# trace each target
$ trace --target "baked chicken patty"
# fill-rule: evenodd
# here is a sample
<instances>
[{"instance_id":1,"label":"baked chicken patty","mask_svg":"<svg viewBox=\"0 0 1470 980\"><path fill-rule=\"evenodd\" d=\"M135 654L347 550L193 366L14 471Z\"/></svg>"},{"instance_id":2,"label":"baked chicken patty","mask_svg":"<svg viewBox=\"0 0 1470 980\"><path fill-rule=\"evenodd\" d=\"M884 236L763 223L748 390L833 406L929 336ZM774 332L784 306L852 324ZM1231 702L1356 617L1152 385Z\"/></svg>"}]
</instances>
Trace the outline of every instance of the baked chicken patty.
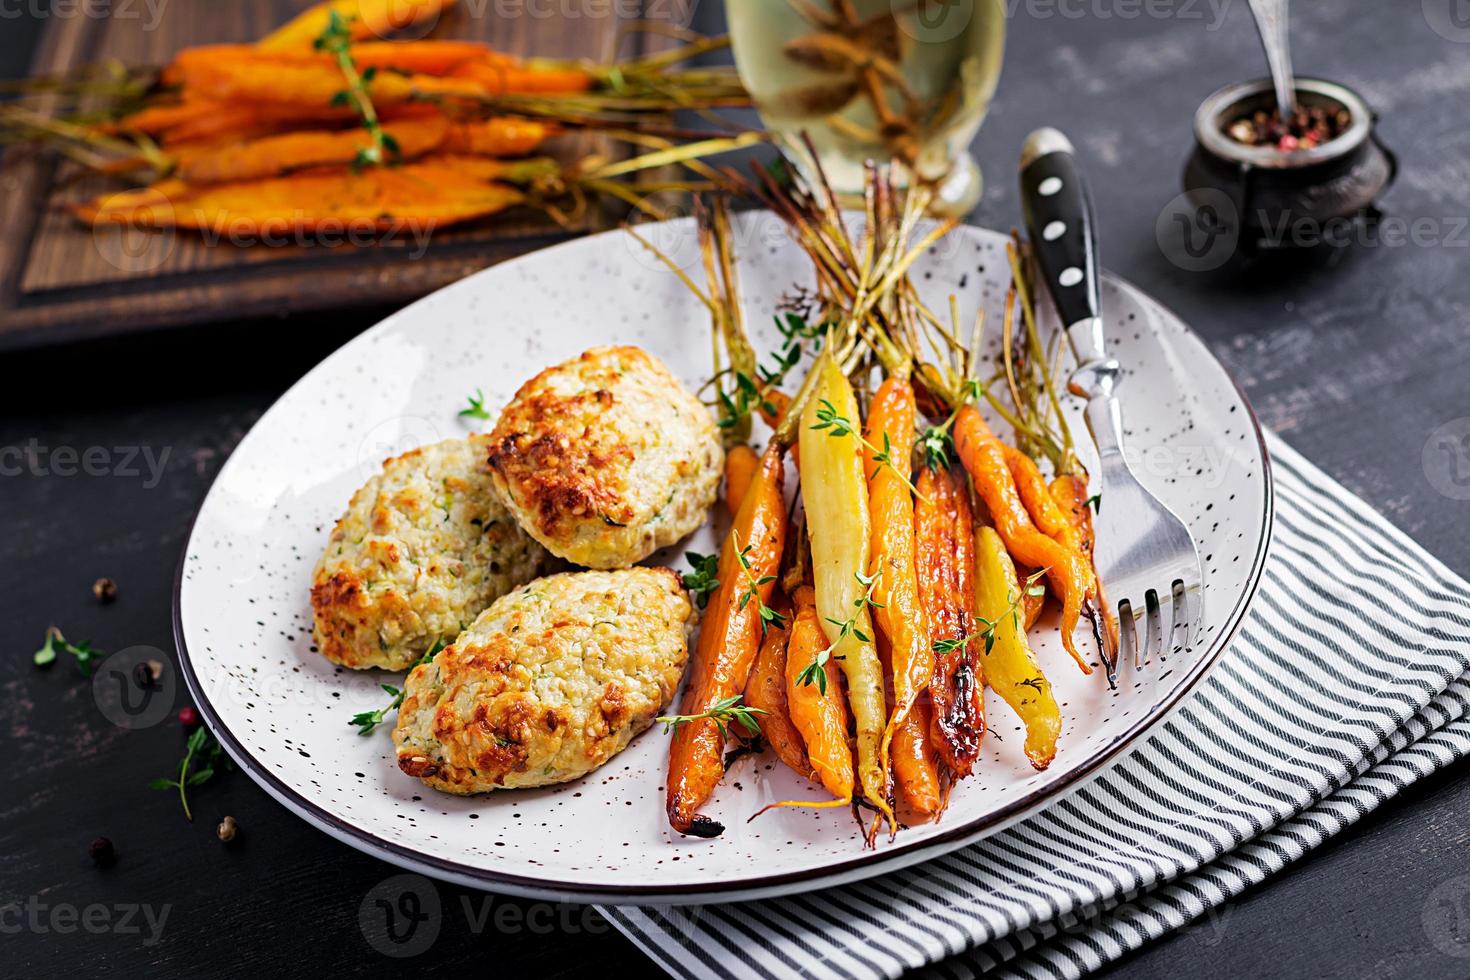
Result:
<instances>
[{"instance_id":1,"label":"baked chicken patty","mask_svg":"<svg viewBox=\"0 0 1470 980\"><path fill-rule=\"evenodd\" d=\"M393 737L400 769L437 789L457 794L549 785L575 779L603 765L649 725L672 698L681 677L696 616L680 578L670 569L638 567L624 570L571 572L541 578L496 601L451 645L409 674Z\"/></svg>"},{"instance_id":2,"label":"baked chicken patty","mask_svg":"<svg viewBox=\"0 0 1470 980\"><path fill-rule=\"evenodd\" d=\"M716 496L724 458L719 434L707 408L656 359L636 346L598 347L544 371L522 386L500 417L491 435L489 461L498 491L524 528L550 551L579 565L602 569L628 567L699 528Z\"/></svg>"},{"instance_id":3,"label":"baked chicken patty","mask_svg":"<svg viewBox=\"0 0 1470 980\"><path fill-rule=\"evenodd\" d=\"M484 459L490 443L482 434L421 447L386 461L382 469L353 495L345 513L337 522L314 573L311 594L316 645L330 661L353 668L407 669L439 638L449 643L499 596L549 570L554 559L523 530L498 499Z\"/></svg>"}]
</instances>

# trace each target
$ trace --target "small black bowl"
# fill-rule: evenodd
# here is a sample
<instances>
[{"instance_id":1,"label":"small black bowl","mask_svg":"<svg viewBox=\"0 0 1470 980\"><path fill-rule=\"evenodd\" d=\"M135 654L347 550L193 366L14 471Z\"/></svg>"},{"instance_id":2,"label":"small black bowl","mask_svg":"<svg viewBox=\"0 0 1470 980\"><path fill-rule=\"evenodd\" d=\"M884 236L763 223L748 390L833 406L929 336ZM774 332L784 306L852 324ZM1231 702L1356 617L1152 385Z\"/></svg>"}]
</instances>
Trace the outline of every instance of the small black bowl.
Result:
<instances>
[{"instance_id":1,"label":"small black bowl","mask_svg":"<svg viewBox=\"0 0 1470 980\"><path fill-rule=\"evenodd\" d=\"M1263 79L1231 85L1214 92L1197 110L1194 122L1196 147L1184 171L1184 188L1196 200L1204 199L1206 190L1222 193L1233 206L1241 246L1248 252L1274 247L1310 246L1322 241L1324 231L1339 223L1377 217L1376 198L1392 183L1397 171L1396 157L1377 139L1374 114L1356 92L1338 83L1314 79L1297 78L1297 99L1303 107L1321 106L1331 111L1346 110L1351 120L1345 130L1331 140L1311 148L1283 152L1274 146L1249 146L1230 137L1225 130L1233 122L1261 110L1275 113L1276 100L1271 80Z\"/></svg>"}]
</instances>

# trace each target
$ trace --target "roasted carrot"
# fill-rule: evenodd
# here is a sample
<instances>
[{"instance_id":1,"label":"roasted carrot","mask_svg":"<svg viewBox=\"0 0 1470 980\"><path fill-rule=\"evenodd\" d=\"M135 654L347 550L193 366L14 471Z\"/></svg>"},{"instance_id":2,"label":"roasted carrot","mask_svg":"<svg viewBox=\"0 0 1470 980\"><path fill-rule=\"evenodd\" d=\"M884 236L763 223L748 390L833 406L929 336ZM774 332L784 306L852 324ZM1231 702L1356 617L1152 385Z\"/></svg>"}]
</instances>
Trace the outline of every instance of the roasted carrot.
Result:
<instances>
[{"instance_id":1,"label":"roasted carrot","mask_svg":"<svg viewBox=\"0 0 1470 980\"><path fill-rule=\"evenodd\" d=\"M954 779L968 777L979 755L985 728L983 692L984 668L977 649L965 641L975 633L973 610L974 533L968 490L962 472L947 466L937 470L925 466L919 475L915 520L920 598L936 650L930 689L933 706L931 740Z\"/></svg>"},{"instance_id":2,"label":"roasted carrot","mask_svg":"<svg viewBox=\"0 0 1470 980\"><path fill-rule=\"evenodd\" d=\"M1077 474L1064 474L1051 481L1050 491L1068 522L1061 540L1084 556L1088 564L1090 573L1090 585L1088 602L1084 604L1084 611L1092 620L1097 641L1106 653L1115 656L1119 643L1117 620L1106 600L1101 581L1096 572L1094 555L1095 545L1092 504L1085 477Z\"/></svg>"},{"instance_id":3,"label":"roasted carrot","mask_svg":"<svg viewBox=\"0 0 1470 980\"><path fill-rule=\"evenodd\" d=\"M933 667L932 641L920 605L915 559L914 501L909 484L909 467L915 431L915 396L907 378L891 375L883 381L871 400L865 431L864 460L871 528L868 575L873 582L873 617L887 650L894 705L883 736L880 754L891 758L896 785L914 812L926 817L936 814L942 804L938 774L926 745L927 728L911 715L912 706L929 683Z\"/></svg>"},{"instance_id":4,"label":"roasted carrot","mask_svg":"<svg viewBox=\"0 0 1470 980\"><path fill-rule=\"evenodd\" d=\"M524 66L495 59L480 59L465 62L456 67L452 73L455 77L471 80L479 86L484 95L495 96L510 93L527 94L568 93L586 91L592 87L593 79L589 73L577 68Z\"/></svg>"},{"instance_id":5,"label":"roasted carrot","mask_svg":"<svg viewBox=\"0 0 1470 980\"><path fill-rule=\"evenodd\" d=\"M1037 529L1027 511L1008 467L1002 445L973 405L966 404L957 411L954 421L954 441L956 449L1010 554L1021 563L1046 570L1047 579L1063 604L1061 626L1063 644L1085 674L1093 670L1077 647L1073 635L1087 597L1090 565L1081 554L1056 542Z\"/></svg>"},{"instance_id":6,"label":"roasted carrot","mask_svg":"<svg viewBox=\"0 0 1470 980\"><path fill-rule=\"evenodd\" d=\"M310 50L316 40L328 26L334 13L344 23L352 39L378 38L414 25L436 20L444 10L454 5L455 0L330 0L313 6L264 37L257 44L263 50Z\"/></svg>"},{"instance_id":7,"label":"roasted carrot","mask_svg":"<svg viewBox=\"0 0 1470 980\"><path fill-rule=\"evenodd\" d=\"M1008 549L994 527L980 527L976 533L975 615L989 624L993 637L984 656L987 685L1019 715L1026 729L1025 754L1035 769L1045 769L1054 757L1061 726L1061 717L1051 687L1029 647L1024 630L1019 628L1018 600L1023 593Z\"/></svg>"},{"instance_id":8,"label":"roasted carrot","mask_svg":"<svg viewBox=\"0 0 1470 980\"><path fill-rule=\"evenodd\" d=\"M762 641L745 688L745 704L761 712L759 723L762 735L781 761L804 778L815 779L815 774L799 731L794 725L789 712L786 680L789 634L788 628L773 626L768 628Z\"/></svg>"},{"instance_id":9,"label":"roasted carrot","mask_svg":"<svg viewBox=\"0 0 1470 980\"><path fill-rule=\"evenodd\" d=\"M802 683L802 672L828 644L817 614L813 589L805 585L798 588L793 596L794 614L787 651L785 681L791 721L802 737L810 765L823 786L835 799L833 806L850 803L854 789L853 759L848 737L848 716L837 663L829 658L822 666L826 683Z\"/></svg>"},{"instance_id":10,"label":"roasted carrot","mask_svg":"<svg viewBox=\"0 0 1470 980\"><path fill-rule=\"evenodd\" d=\"M145 189L105 195L75 209L78 216L91 223L106 221L145 227L182 227L257 238L297 231L341 231L346 227L423 231L448 226L502 210L524 199L519 191L494 180L515 175L518 164L461 157L431 158L399 167L309 170L286 177L201 186L170 178Z\"/></svg>"},{"instance_id":11,"label":"roasted carrot","mask_svg":"<svg viewBox=\"0 0 1470 980\"><path fill-rule=\"evenodd\" d=\"M738 444L727 451L725 461L725 497L726 505L732 517L738 512L748 487L758 468L759 458L751 447L745 444Z\"/></svg>"},{"instance_id":12,"label":"roasted carrot","mask_svg":"<svg viewBox=\"0 0 1470 980\"><path fill-rule=\"evenodd\" d=\"M762 454L760 468L744 499L721 551L718 569L719 585L710 597L698 638L689 683L681 709L685 716L704 715L719 702L742 693L757 653L762 631L761 609L770 601L785 544L784 456L780 447L774 440ZM722 778L724 740L715 721L707 717L679 724L672 735L666 803L670 825L680 833L709 838L722 834L723 825L697 812Z\"/></svg>"},{"instance_id":13,"label":"roasted carrot","mask_svg":"<svg viewBox=\"0 0 1470 980\"><path fill-rule=\"evenodd\" d=\"M817 612L829 644L827 655L839 661L847 683L849 706L856 724L857 773L864 797L893 826L887 763L880 750L887 719L883 669L873 642L865 570L869 567L870 523L858 408L852 386L832 356L826 352L812 370L818 372L812 397L803 406L800 422L801 486L809 528Z\"/></svg>"},{"instance_id":14,"label":"roasted carrot","mask_svg":"<svg viewBox=\"0 0 1470 980\"><path fill-rule=\"evenodd\" d=\"M177 175L193 184L207 184L272 177L315 166L351 166L367 142L362 130L308 130L267 136L247 141L180 147L172 152L178 162ZM489 156L516 156L532 148L550 128L540 123L509 119L494 119L476 123L457 124L440 115L387 123L383 128L396 145L395 162L409 162L437 152Z\"/></svg>"}]
</instances>

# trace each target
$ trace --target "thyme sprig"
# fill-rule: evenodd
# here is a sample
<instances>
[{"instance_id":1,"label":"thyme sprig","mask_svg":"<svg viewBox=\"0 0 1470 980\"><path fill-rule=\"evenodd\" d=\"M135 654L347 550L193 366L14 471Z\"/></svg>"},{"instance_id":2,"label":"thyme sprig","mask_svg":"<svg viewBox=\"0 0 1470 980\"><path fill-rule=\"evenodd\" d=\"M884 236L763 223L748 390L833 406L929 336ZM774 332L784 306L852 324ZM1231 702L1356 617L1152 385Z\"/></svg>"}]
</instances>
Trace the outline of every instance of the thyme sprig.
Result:
<instances>
[{"instance_id":1,"label":"thyme sprig","mask_svg":"<svg viewBox=\"0 0 1470 980\"><path fill-rule=\"evenodd\" d=\"M813 661L798 674L798 685L805 686L815 683L823 696L828 692L825 666L837 645L849 636L853 636L861 643L872 643L872 638L857 627L857 620L865 608L879 609L886 608L885 604L877 602L872 595L881 579L882 569L881 563L873 575L865 576L861 572L854 573L854 577L864 588L863 594L853 601L854 614L846 620L838 620L832 617L825 617L825 621L839 628L838 637L814 656Z\"/></svg>"},{"instance_id":2,"label":"thyme sprig","mask_svg":"<svg viewBox=\"0 0 1470 980\"><path fill-rule=\"evenodd\" d=\"M887 468L896 475L916 497L923 497L904 470L900 470L893 460L893 448L886 433L884 435L884 446L880 449L864 437L851 420L839 413L833 403L826 399L820 399L816 412L818 422L810 427L814 430L826 430L829 436L839 438L851 435L871 454L872 461Z\"/></svg>"},{"instance_id":3,"label":"thyme sprig","mask_svg":"<svg viewBox=\"0 0 1470 980\"><path fill-rule=\"evenodd\" d=\"M757 736L762 733L754 714L766 713L763 709L747 706L742 703L743 695L737 694L717 701L709 710L696 714L684 715L659 716L655 720L664 724L665 734L672 732L680 725L707 719L715 723L723 738L729 739L727 724L731 722L737 723L751 735Z\"/></svg>"},{"instance_id":4,"label":"thyme sprig","mask_svg":"<svg viewBox=\"0 0 1470 980\"><path fill-rule=\"evenodd\" d=\"M68 653L75 657L78 668L86 677L91 675L94 663L105 656L105 652L94 647L87 641L76 644L68 642L56 626L49 626L42 647L33 654L33 663L38 667L45 667L55 662L59 653L63 652Z\"/></svg>"},{"instance_id":5,"label":"thyme sprig","mask_svg":"<svg viewBox=\"0 0 1470 980\"><path fill-rule=\"evenodd\" d=\"M398 161L400 154L398 143L383 128L367 87L376 75L376 67L370 67L360 72L351 53L350 18L344 18L335 10L329 10L328 24L314 42L315 49L331 55L334 59L346 82L346 88L334 95L330 103L334 107L352 107L357 113L370 139L370 144L358 150L353 166L357 169Z\"/></svg>"},{"instance_id":6,"label":"thyme sprig","mask_svg":"<svg viewBox=\"0 0 1470 980\"><path fill-rule=\"evenodd\" d=\"M474 395L467 396L468 406L457 413L461 417L466 417L484 420L488 420L492 417L484 405L485 400L482 390L477 388Z\"/></svg>"},{"instance_id":7,"label":"thyme sprig","mask_svg":"<svg viewBox=\"0 0 1470 980\"><path fill-rule=\"evenodd\" d=\"M771 575L756 577L748 557L754 546L748 544L740 549L737 534L734 540L737 549L737 559L748 583L746 590L741 596L738 606L740 610L744 609L753 597L757 601L762 634L765 634L771 625L782 629L786 624L786 618L769 606L760 598L758 589L775 581L777 576Z\"/></svg>"},{"instance_id":8,"label":"thyme sprig","mask_svg":"<svg viewBox=\"0 0 1470 980\"><path fill-rule=\"evenodd\" d=\"M186 744L186 751L181 761L177 776L173 778L159 777L149 782L149 788L156 790L177 790L186 819L192 822L192 813L189 806L187 792L189 788L203 783L214 777L221 766L228 768L231 764L221 745L204 726L200 725L190 735Z\"/></svg>"},{"instance_id":9,"label":"thyme sprig","mask_svg":"<svg viewBox=\"0 0 1470 980\"><path fill-rule=\"evenodd\" d=\"M402 704L406 695L405 691L388 684L380 684L381 688L393 697L385 707L372 711L364 711L353 716L349 723L359 729L358 734L364 736L368 735L392 712L397 710ZM442 639L437 638L426 652L410 666L409 671L429 662L446 646Z\"/></svg>"},{"instance_id":10,"label":"thyme sprig","mask_svg":"<svg viewBox=\"0 0 1470 980\"><path fill-rule=\"evenodd\" d=\"M1019 595L1008 592L1009 606L993 620L976 616L983 628L971 635L935 641L931 648L937 654L947 654L966 647L976 638L983 638L985 655L990 653L996 641L996 629L1008 618L1012 618L1017 632L1023 631L1019 613L1019 608L1025 597L1045 595L1045 587L1038 582L1049 569L1041 569L1028 576Z\"/></svg>"}]
</instances>

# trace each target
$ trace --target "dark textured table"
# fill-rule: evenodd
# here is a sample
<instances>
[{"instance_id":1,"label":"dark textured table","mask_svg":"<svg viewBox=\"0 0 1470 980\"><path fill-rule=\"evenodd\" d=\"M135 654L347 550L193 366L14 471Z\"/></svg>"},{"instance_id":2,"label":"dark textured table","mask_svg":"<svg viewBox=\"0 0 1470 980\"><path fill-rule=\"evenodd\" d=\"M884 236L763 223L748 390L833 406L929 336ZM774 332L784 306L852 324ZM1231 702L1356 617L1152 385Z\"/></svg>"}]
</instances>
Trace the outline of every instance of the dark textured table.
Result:
<instances>
[{"instance_id":1,"label":"dark textured table","mask_svg":"<svg viewBox=\"0 0 1470 980\"><path fill-rule=\"evenodd\" d=\"M185 824L174 797L145 788L178 761L183 739L172 722L130 734L100 718L88 685L69 662L39 672L29 657L50 623L110 651L140 644L171 652L170 605L174 571L194 510L235 442L291 381L375 318L358 316L182 330L113 344L5 356L0 389L0 617L7 656L0 660L0 734L10 766L0 779L0 971L9 976L380 976L393 967L359 932L358 908L371 889L395 871L311 829L237 772L196 789L196 823ZM1206 338L1250 394L1263 420L1461 573L1470 573L1464 458L1447 457L1437 427L1470 415L1470 231L1470 22L1454 19L1456 0L1296 4L1293 23L1298 69L1352 84L1382 113L1381 135L1401 155L1402 173L1382 205L1409 235L1384 234L1310 262L1267 263L1246 274L1186 272L1167 261L1156 240L1155 223L1178 189L1193 107L1216 86L1260 71L1261 59L1241 0L1006 0L1014 10L1006 67L995 108L976 145L990 183L975 221L1003 228L1019 220L1011 172L1024 133L1044 122L1067 129L1087 159L1101 213L1104 263L1177 309ZM1463 977L1470 974L1470 908L1455 909L1457 930L1425 929L1447 913L1430 894L1445 881L1470 873L1470 797L1458 765L1416 787L1316 853L1222 909L1212 920L1156 943L1108 971L1126 977ZM418 971L554 976L655 969L590 910L546 908L440 886L446 920L435 945L409 964ZM0 5L0 68L21 74L38 23L21 4ZM112 868L93 867L87 845L99 834L112 838L120 858ZM120 598L104 608L91 600L91 582L102 574L117 580ZM242 833L228 848L214 838L222 814L235 816ZM717 28L721 11L708 2L696 22Z\"/></svg>"}]
</instances>

